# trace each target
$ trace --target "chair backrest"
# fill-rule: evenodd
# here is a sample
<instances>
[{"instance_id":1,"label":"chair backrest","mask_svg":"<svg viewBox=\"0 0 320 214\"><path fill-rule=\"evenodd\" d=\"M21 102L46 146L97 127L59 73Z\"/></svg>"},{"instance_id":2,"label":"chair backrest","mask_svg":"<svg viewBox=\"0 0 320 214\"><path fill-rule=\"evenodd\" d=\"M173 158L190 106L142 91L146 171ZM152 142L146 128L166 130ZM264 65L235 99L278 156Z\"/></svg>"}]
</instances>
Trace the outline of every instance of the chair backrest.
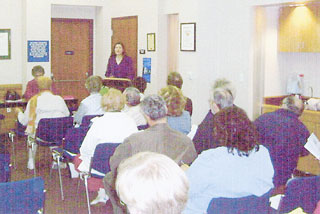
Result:
<instances>
[{"instance_id":1,"label":"chair backrest","mask_svg":"<svg viewBox=\"0 0 320 214\"><path fill-rule=\"evenodd\" d=\"M269 203L270 192L267 193L263 195L264 196L258 197L253 195L245 197L237 198L213 198L210 203L207 210L207 214L217 214L215 213L224 214L257 214L255 213L263 214L267 214L272 212L272 210Z\"/></svg>"},{"instance_id":2,"label":"chair backrest","mask_svg":"<svg viewBox=\"0 0 320 214\"><path fill-rule=\"evenodd\" d=\"M97 145L92 160L91 164L91 168L96 170L105 174L110 171L109 159L113 154L118 145L120 145L120 143L103 143ZM100 177L98 176L92 175L92 176L96 177Z\"/></svg>"},{"instance_id":3,"label":"chair backrest","mask_svg":"<svg viewBox=\"0 0 320 214\"><path fill-rule=\"evenodd\" d=\"M77 128L73 127L67 130L66 134L65 135L65 142L64 149L68 151L69 152L76 154L80 153L79 149L80 149L82 143L89 129L89 127L81 126Z\"/></svg>"},{"instance_id":4,"label":"chair backrest","mask_svg":"<svg viewBox=\"0 0 320 214\"><path fill-rule=\"evenodd\" d=\"M279 209L280 213L286 213L291 211L300 206L304 211L304 212L311 213L315 210L317 203L320 199L320 176L313 176L311 177L307 177L295 178L288 181L286 190L285 194L280 203Z\"/></svg>"},{"instance_id":5,"label":"chair backrest","mask_svg":"<svg viewBox=\"0 0 320 214\"><path fill-rule=\"evenodd\" d=\"M67 130L73 126L73 118L71 117L61 117L59 118L44 118L40 120L36 131L36 137L49 142L57 142L61 143L61 141L64 137L66 133Z\"/></svg>"},{"instance_id":6,"label":"chair backrest","mask_svg":"<svg viewBox=\"0 0 320 214\"><path fill-rule=\"evenodd\" d=\"M10 165L10 154L2 144L0 144L0 182L6 182L10 181L10 176L11 172Z\"/></svg>"},{"instance_id":7,"label":"chair backrest","mask_svg":"<svg viewBox=\"0 0 320 214\"><path fill-rule=\"evenodd\" d=\"M91 119L93 118L103 116L101 115L87 115L83 116L81 124L81 126L89 127L91 123Z\"/></svg>"},{"instance_id":8,"label":"chair backrest","mask_svg":"<svg viewBox=\"0 0 320 214\"><path fill-rule=\"evenodd\" d=\"M44 187L44 180L40 177L36 177L30 179L12 182L0 183L0 213L4 213L8 214L13 213L36 213L44 207L45 198Z\"/></svg>"}]
</instances>

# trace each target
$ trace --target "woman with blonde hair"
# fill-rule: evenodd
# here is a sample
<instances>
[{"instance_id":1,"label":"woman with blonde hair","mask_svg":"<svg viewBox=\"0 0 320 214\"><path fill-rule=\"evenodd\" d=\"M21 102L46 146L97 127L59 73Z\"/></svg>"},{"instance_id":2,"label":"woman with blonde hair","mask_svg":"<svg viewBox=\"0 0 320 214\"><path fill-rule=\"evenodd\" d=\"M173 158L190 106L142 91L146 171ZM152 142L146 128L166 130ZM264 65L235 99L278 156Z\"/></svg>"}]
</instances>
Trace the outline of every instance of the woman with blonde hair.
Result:
<instances>
[{"instance_id":1,"label":"woman with blonde hair","mask_svg":"<svg viewBox=\"0 0 320 214\"><path fill-rule=\"evenodd\" d=\"M168 111L167 118L168 123L171 128L181 132L185 134L189 133L191 129L191 118L189 112L184 110L186 102L186 98L183 95L180 89L174 86L170 85L166 87L161 89L158 94L165 100Z\"/></svg>"},{"instance_id":2,"label":"woman with blonde hair","mask_svg":"<svg viewBox=\"0 0 320 214\"><path fill-rule=\"evenodd\" d=\"M171 159L167 156L163 154L152 152L140 152L121 162L118 168L118 171L116 183L116 189L120 199L127 207L131 214L181 214L187 202L189 185L187 178L183 170Z\"/></svg>"},{"instance_id":3,"label":"woman with blonde hair","mask_svg":"<svg viewBox=\"0 0 320 214\"><path fill-rule=\"evenodd\" d=\"M105 112L103 116L94 119L92 125L88 131L84 139L80 148L80 153L74 160L75 167L82 172L88 172L90 167L90 161L93 156L95 149L98 144L105 143L122 143L125 138L134 133L138 131L135 121L131 117L125 113L121 111L125 105L126 99L124 95L119 90L111 88L101 99L101 104L102 108ZM105 193L103 186L102 179L98 185L98 197L90 204L95 204L101 202L106 202L108 198Z\"/></svg>"},{"instance_id":4,"label":"woman with blonde hair","mask_svg":"<svg viewBox=\"0 0 320 214\"><path fill-rule=\"evenodd\" d=\"M28 102L25 112L18 108L15 109L18 113L18 121L23 125L27 127L25 132L30 136L34 136L37 127L39 122L42 118L49 118L64 117L69 116L70 112L65 102L61 96L55 95L51 92L52 80L48 77L41 76L37 78L37 85L40 91L38 94L33 96ZM36 145L29 151L29 156L28 167L30 170L34 169L34 157L37 149Z\"/></svg>"}]
</instances>

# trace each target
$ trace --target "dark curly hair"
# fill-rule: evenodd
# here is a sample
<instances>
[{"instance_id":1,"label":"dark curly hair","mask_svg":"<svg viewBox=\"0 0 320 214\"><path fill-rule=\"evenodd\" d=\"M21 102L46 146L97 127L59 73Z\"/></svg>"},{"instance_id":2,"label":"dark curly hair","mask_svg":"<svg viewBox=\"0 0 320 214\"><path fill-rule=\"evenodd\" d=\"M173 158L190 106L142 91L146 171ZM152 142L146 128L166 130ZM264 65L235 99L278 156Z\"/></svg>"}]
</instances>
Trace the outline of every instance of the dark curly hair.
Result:
<instances>
[{"instance_id":1,"label":"dark curly hair","mask_svg":"<svg viewBox=\"0 0 320 214\"><path fill-rule=\"evenodd\" d=\"M254 125L247 116L246 112L240 108L235 106L231 106L223 109L216 114L213 119L214 126L213 131L213 137L215 141L219 143L219 145L226 146L229 152L233 153L234 149L237 149L239 156L248 156L252 150L259 151L258 133Z\"/></svg>"}]
</instances>

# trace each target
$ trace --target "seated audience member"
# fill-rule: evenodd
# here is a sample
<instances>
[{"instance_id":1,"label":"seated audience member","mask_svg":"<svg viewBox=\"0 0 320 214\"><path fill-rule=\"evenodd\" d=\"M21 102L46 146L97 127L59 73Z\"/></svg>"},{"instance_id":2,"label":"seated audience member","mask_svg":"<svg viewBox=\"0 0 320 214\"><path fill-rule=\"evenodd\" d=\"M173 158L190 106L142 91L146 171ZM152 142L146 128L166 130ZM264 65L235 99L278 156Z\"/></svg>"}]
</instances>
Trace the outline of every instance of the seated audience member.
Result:
<instances>
[{"instance_id":1,"label":"seated audience member","mask_svg":"<svg viewBox=\"0 0 320 214\"><path fill-rule=\"evenodd\" d=\"M123 93L126 97L126 104L123 110L122 111L126 113L132 117L135 121L137 125L137 126L146 125L147 123L147 122L140 109L140 105L139 107L140 101L140 93L138 89L133 87L129 87L128 89L127 87Z\"/></svg>"},{"instance_id":2,"label":"seated audience member","mask_svg":"<svg viewBox=\"0 0 320 214\"><path fill-rule=\"evenodd\" d=\"M93 157L94 152L97 145L103 143L122 143L126 137L138 131L135 121L131 117L125 113L121 112L125 104L125 98L123 94L119 90L111 88L102 98L101 102L103 110L105 111L104 115L95 119L92 124L85 137L80 148L80 153L74 160L75 168L82 172L89 172L91 158ZM98 185L102 186L99 188L98 197L90 204L95 204L101 202L105 203L108 199L105 193L103 186L102 180L100 180Z\"/></svg>"},{"instance_id":3,"label":"seated audience member","mask_svg":"<svg viewBox=\"0 0 320 214\"><path fill-rule=\"evenodd\" d=\"M229 87L220 87L220 81L225 81L224 79L222 80L217 80L213 89L211 97L209 100L210 108L209 112L205 118L198 127L198 128L194 137L193 138L193 142L194 142L197 153L199 154L203 151L211 148L215 148L219 146L219 143L214 141L213 138L214 125L213 121L215 112L216 113L220 111L218 110L225 109L223 108L234 106L233 103L234 98L231 92L232 91L227 88ZM219 87L216 88L217 84Z\"/></svg>"},{"instance_id":4,"label":"seated audience member","mask_svg":"<svg viewBox=\"0 0 320 214\"><path fill-rule=\"evenodd\" d=\"M144 93L147 86L147 84L146 80L142 77L138 77L140 76L136 77L135 77L132 82L132 86L136 88L140 91L140 93L141 101L144 97Z\"/></svg>"},{"instance_id":5,"label":"seated audience member","mask_svg":"<svg viewBox=\"0 0 320 214\"><path fill-rule=\"evenodd\" d=\"M180 133L188 134L191 130L191 118L189 112L184 110L185 104L186 104L186 100L182 93L180 89L174 86L170 85L164 88L163 88L159 91L159 95L165 100L168 110L168 116L167 118L169 126L173 129L182 132Z\"/></svg>"},{"instance_id":6,"label":"seated audience member","mask_svg":"<svg viewBox=\"0 0 320 214\"><path fill-rule=\"evenodd\" d=\"M63 98L57 95L52 94L50 90L52 84L52 80L48 77L37 77L36 81L40 91L37 95L33 96L28 102L25 112L22 112L19 108L15 108L18 113L18 121L23 125L27 127L25 132L30 136L34 136L38 124L41 118L49 118L64 117L69 116L70 112ZM36 145L31 149L29 151L28 169L34 169L34 158L36 151L37 147Z\"/></svg>"},{"instance_id":7,"label":"seated audience member","mask_svg":"<svg viewBox=\"0 0 320 214\"><path fill-rule=\"evenodd\" d=\"M304 104L300 99L294 96L289 96L282 100L281 108L273 112L263 114L253 122L256 126L260 137L260 143L269 149L275 171L275 175L273 181L278 193L283 193L286 184L289 178L290 179L294 169L296 168L299 156L308 155L308 151L304 147L304 146L310 134L306 127L299 119L299 117L302 113L304 109Z\"/></svg>"},{"instance_id":8,"label":"seated audience member","mask_svg":"<svg viewBox=\"0 0 320 214\"><path fill-rule=\"evenodd\" d=\"M119 165L116 183L116 189L120 199L127 207L131 214L181 214L187 202L189 185L187 178L183 170L171 159L165 155L152 152L140 152L125 160Z\"/></svg>"},{"instance_id":9,"label":"seated audience member","mask_svg":"<svg viewBox=\"0 0 320 214\"><path fill-rule=\"evenodd\" d=\"M99 92L101 88L102 84L101 77L97 76L92 76L86 79L85 86L88 91L89 91L90 95L81 101L80 105L77 111L74 116L74 121L75 123L80 125L82 120L83 116L88 115L99 115L104 113L101 106L101 95Z\"/></svg>"},{"instance_id":10,"label":"seated audience member","mask_svg":"<svg viewBox=\"0 0 320 214\"><path fill-rule=\"evenodd\" d=\"M43 67L39 65L32 67L32 75L34 78L34 79L28 82L26 88L26 90L23 96L26 100L28 100L33 96L39 93L40 90L38 86L37 79L39 77L44 76L45 72ZM52 84L50 90L51 90L53 94L58 94L56 89L53 83Z\"/></svg>"},{"instance_id":11,"label":"seated audience member","mask_svg":"<svg viewBox=\"0 0 320 214\"><path fill-rule=\"evenodd\" d=\"M166 116L167 116L167 111L166 104L162 97L155 95L150 95L143 99L140 105L142 111L146 118L150 128L132 135L125 139L124 143L120 144L116 149L113 155L110 159L110 165L111 171L107 173L104 179L104 185L113 207L114 213L120 214L125 213L125 208L120 205L115 189L115 177L117 168L121 161L139 152L148 151L160 153L166 155L180 165L184 163L189 164L195 159L197 155L192 141L185 135L168 127Z\"/></svg>"},{"instance_id":12,"label":"seated audience member","mask_svg":"<svg viewBox=\"0 0 320 214\"><path fill-rule=\"evenodd\" d=\"M181 89L183 84L183 80L180 74L181 73L175 72L170 72L167 78L167 85L177 86L176 87L180 89ZM185 110L189 112L191 117L192 115L193 107L191 98L186 97L185 96L186 100Z\"/></svg>"},{"instance_id":13,"label":"seated audience member","mask_svg":"<svg viewBox=\"0 0 320 214\"><path fill-rule=\"evenodd\" d=\"M190 186L188 202L184 214L201 214L205 213L212 198L226 197L227 198L238 198L252 195L261 196L270 191L273 187L272 179L274 174L274 171L268 150L263 146L258 144L258 134L253 124L242 109L233 106L222 109L214 116L213 121L216 124L213 136L214 140L219 142L223 146L216 148L207 150L202 152L186 172Z\"/></svg>"}]
</instances>

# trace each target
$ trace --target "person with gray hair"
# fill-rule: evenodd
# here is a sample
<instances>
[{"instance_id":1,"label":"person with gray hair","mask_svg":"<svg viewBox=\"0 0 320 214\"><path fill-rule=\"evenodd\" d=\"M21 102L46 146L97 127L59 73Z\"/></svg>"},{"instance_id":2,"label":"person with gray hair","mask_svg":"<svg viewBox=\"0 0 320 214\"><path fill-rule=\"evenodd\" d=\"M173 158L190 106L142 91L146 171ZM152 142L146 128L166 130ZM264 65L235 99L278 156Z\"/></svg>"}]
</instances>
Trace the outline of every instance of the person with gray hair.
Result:
<instances>
[{"instance_id":1,"label":"person with gray hair","mask_svg":"<svg viewBox=\"0 0 320 214\"><path fill-rule=\"evenodd\" d=\"M121 161L137 153L147 151L160 153L168 156L179 165L186 164L190 164L197 156L193 143L187 136L170 128L166 121L167 109L166 104L162 97L155 95L151 95L144 98L140 105L142 111L150 127L147 129L141 132L133 134L125 139L123 143L118 146L110 159L110 167L111 171L107 173L104 179L104 186L112 204L114 213L121 214L126 212L124 208L119 202L115 188L115 181L116 171Z\"/></svg>"},{"instance_id":2,"label":"person with gray hair","mask_svg":"<svg viewBox=\"0 0 320 214\"><path fill-rule=\"evenodd\" d=\"M119 197L123 203L125 203L131 214L181 214L187 202L188 198L189 183L185 173L174 161L165 155L152 152L140 152L121 162L118 168L118 173L116 183L116 189Z\"/></svg>"},{"instance_id":3,"label":"person with gray hair","mask_svg":"<svg viewBox=\"0 0 320 214\"><path fill-rule=\"evenodd\" d=\"M310 134L306 127L299 119L304 109L303 101L294 96L289 96L283 99L282 104L278 110L263 114L257 118L254 122L260 137L259 142L269 149L275 172L273 182L277 193L284 193L285 187L287 182L291 177L294 170L297 166L299 156L304 156L310 154L304 147Z\"/></svg>"},{"instance_id":4,"label":"person with gray hair","mask_svg":"<svg viewBox=\"0 0 320 214\"><path fill-rule=\"evenodd\" d=\"M100 115L104 114L104 112L101 106L101 95L99 92L102 86L102 78L98 76L91 76L86 79L85 86L88 91L90 94L89 96L82 100L78 109L74 116L74 122L79 125L81 124L82 120L82 118L86 115Z\"/></svg>"},{"instance_id":5,"label":"person with gray hair","mask_svg":"<svg viewBox=\"0 0 320 214\"><path fill-rule=\"evenodd\" d=\"M213 136L214 125L213 122L214 115L222 109L233 106L235 105L233 104L235 97L235 90L231 82L225 78L221 78L216 80L212 86L211 93L209 101L210 109L203 121L199 125L195 135L193 139L197 153L200 154L204 150L218 147L220 145L214 141Z\"/></svg>"},{"instance_id":6,"label":"person with gray hair","mask_svg":"<svg viewBox=\"0 0 320 214\"><path fill-rule=\"evenodd\" d=\"M140 106L140 92L137 88L133 87L129 87L125 89L123 93L125 95L126 99L126 104L123 110L122 111L126 113L136 121L137 126L141 126L146 125L147 122L141 111Z\"/></svg>"}]
</instances>

